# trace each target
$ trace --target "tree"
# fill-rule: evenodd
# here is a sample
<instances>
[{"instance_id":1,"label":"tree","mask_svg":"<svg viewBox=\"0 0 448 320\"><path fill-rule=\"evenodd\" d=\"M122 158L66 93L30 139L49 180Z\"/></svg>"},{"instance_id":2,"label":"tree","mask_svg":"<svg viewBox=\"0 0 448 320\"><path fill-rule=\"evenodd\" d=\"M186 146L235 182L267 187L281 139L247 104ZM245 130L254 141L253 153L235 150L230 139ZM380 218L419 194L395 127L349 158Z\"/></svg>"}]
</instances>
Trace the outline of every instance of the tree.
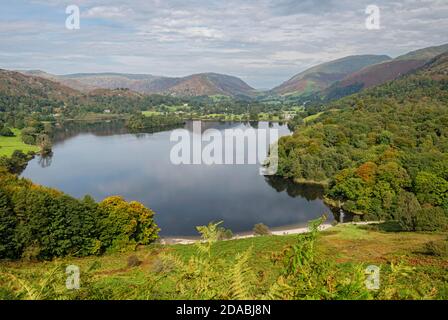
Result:
<instances>
[{"instance_id":1,"label":"tree","mask_svg":"<svg viewBox=\"0 0 448 320\"><path fill-rule=\"evenodd\" d=\"M153 219L154 215L153 211L145 207L140 203L133 201L128 203L121 196L113 196L103 200L99 205L102 214L101 233L101 240L106 247L112 250L122 251L128 248L134 248L138 245L145 245L155 241L158 237L159 230Z\"/></svg>"},{"instance_id":2,"label":"tree","mask_svg":"<svg viewBox=\"0 0 448 320\"><path fill-rule=\"evenodd\" d=\"M33 158L33 154L25 154L21 151L17 150L15 150L11 156L10 158L4 156L0 157L0 166L5 168L11 173L20 174L26 167L29 161Z\"/></svg>"},{"instance_id":3,"label":"tree","mask_svg":"<svg viewBox=\"0 0 448 320\"><path fill-rule=\"evenodd\" d=\"M4 126L4 127L0 129L0 136L11 137L15 136L14 135L14 134L8 127Z\"/></svg>"},{"instance_id":4,"label":"tree","mask_svg":"<svg viewBox=\"0 0 448 320\"><path fill-rule=\"evenodd\" d=\"M254 234L257 235L263 236L264 235L270 235L271 233L268 227L262 223L259 223L255 225L253 229Z\"/></svg>"},{"instance_id":5,"label":"tree","mask_svg":"<svg viewBox=\"0 0 448 320\"><path fill-rule=\"evenodd\" d=\"M416 226L415 231L444 231L448 230L448 219L444 212L443 208L437 207L426 206L419 210L416 216Z\"/></svg>"},{"instance_id":6,"label":"tree","mask_svg":"<svg viewBox=\"0 0 448 320\"><path fill-rule=\"evenodd\" d=\"M14 214L7 194L0 189L0 259L7 258L17 258L16 246L14 238L15 228L17 224L17 218Z\"/></svg>"},{"instance_id":7,"label":"tree","mask_svg":"<svg viewBox=\"0 0 448 320\"><path fill-rule=\"evenodd\" d=\"M44 134L41 134L37 136L36 143L40 148L41 155L45 156L46 155L50 155L52 152L52 144L48 135Z\"/></svg>"},{"instance_id":8,"label":"tree","mask_svg":"<svg viewBox=\"0 0 448 320\"><path fill-rule=\"evenodd\" d=\"M403 230L410 231L415 231L417 227L417 216L421 208L420 204L414 194L409 192L402 191L398 195L395 214L394 214L400 225Z\"/></svg>"},{"instance_id":9,"label":"tree","mask_svg":"<svg viewBox=\"0 0 448 320\"><path fill-rule=\"evenodd\" d=\"M425 203L437 206L441 206L448 209L448 181L432 173L426 172L419 172L415 180L415 190L417 197L421 203Z\"/></svg>"}]
</instances>

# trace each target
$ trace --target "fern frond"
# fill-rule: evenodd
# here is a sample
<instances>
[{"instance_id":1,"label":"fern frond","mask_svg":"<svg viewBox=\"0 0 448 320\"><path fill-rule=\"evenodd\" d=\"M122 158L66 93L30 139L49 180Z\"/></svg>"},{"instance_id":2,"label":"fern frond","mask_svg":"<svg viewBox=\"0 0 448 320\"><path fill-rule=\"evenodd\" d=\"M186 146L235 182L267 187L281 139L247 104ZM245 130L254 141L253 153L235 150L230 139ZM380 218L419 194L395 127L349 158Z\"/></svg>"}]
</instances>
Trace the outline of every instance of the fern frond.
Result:
<instances>
[{"instance_id":1,"label":"fern frond","mask_svg":"<svg viewBox=\"0 0 448 320\"><path fill-rule=\"evenodd\" d=\"M249 300L254 298L252 292L252 288L255 277L252 270L249 265L249 261L251 257L252 253L252 249L248 249L248 250L241 254L237 255L235 263L231 269L230 278L231 285L230 286L231 291L231 295L233 299L242 300Z\"/></svg>"}]
</instances>

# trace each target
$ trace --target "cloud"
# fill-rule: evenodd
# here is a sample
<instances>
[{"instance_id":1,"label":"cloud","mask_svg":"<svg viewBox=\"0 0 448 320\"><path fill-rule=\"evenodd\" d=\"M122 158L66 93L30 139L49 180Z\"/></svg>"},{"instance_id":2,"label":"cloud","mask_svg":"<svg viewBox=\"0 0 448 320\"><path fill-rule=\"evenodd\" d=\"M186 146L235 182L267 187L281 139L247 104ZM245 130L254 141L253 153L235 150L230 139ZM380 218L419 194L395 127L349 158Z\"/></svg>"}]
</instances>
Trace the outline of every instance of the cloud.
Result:
<instances>
[{"instance_id":1,"label":"cloud","mask_svg":"<svg viewBox=\"0 0 448 320\"><path fill-rule=\"evenodd\" d=\"M68 0L22 0L13 2L0 13L1 68L11 68L24 67L57 73L94 72L104 71L150 73L171 76L180 76L201 72L218 72L236 75L248 81L252 86L265 88L275 86L299 72L315 64L355 54L385 54L396 56L419 48L448 42L448 2L444 0L377 0L373 2L381 8L381 31L370 31L365 28L365 8L372 0L353 1L349 0L249 0L242 2L238 0L219 1L215 0L130 0L125 3L121 0L76 0L81 10L81 29L76 31L65 30L65 7L74 1Z\"/></svg>"}]
</instances>

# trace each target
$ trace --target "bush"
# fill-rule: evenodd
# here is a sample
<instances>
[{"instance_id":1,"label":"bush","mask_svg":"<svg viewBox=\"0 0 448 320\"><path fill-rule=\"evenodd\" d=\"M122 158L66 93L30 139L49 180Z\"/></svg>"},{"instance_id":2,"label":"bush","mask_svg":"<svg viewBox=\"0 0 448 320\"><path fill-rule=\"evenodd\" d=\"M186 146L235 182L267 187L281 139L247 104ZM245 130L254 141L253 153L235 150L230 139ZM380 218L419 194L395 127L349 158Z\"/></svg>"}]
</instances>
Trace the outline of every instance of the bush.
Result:
<instances>
[{"instance_id":1,"label":"bush","mask_svg":"<svg viewBox=\"0 0 448 320\"><path fill-rule=\"evenodd\" d=\"M425 244L425 250L428 254L441 257L448 257L448 237L447 239L438 241L431 241Z\"/></svg>"},{"instance_id":2,"label":"bush","mask_svg":"<svg viewBox=\"0 0 448 320\"><path fill-rule=\"evenodd\" d=\"M36 124L33 125L35 126L30 126L23 129L22 128L21 134L22 140L25 144L34 145L38 142L38 136L42 134L44 130L44 126L40 123Z\"/></svg>"},{"instance_id":3,"label":"bush","mask_svg":"<svg viewBox=\"0 0 448 320\"><path fill-rule=\"evenodd\" d=\"M405 231L437 231L446 230L448 227L448 220L443 209L439 207L433 207L428 205L421 207L415 196L413 194L404 192L400 194L396 212L396 218L401 227Z\"/></svg>"},{"instance_id":4,"label":"bush","mask_svg":"<svg viewBox=\"0 0 448 320\"><path fill-rule=\"evenodd\" d=\"M442 231L448 229L448 220L445 214L443 209L439 207L425 207L417 212L416 221L416 226L415 231Z\"/></svg>"},{"instance_id":5,"label":"bush","mask_svg":"<svg viewBox=\"0 0 448 320\"><path fill-rule=\"evenodd\" d=\"M26 135L22 134L22 141L26 144L30 145L34 145L36 141L35 140L34 136L28 135Z\"/></svg>"},{"instance_id":6,"label":"bush","mask_svg":"<svg viewBox=\"0 0 448 320\"><path fill-rule=\"evenodd\" d=\"M15 136L14 135L14 133L7 127L2 127L4 128L0 129L0 136L11 137Z\"/></svg>"},{"instance_id":7,"label":"bush","mask_svg":"<svg viewBox=\"0 0 448 320\"><path fill-rule=\"evenodd\" d=\"M130 267L136 267L141 265L142 263L142 262L137 256L133 255L129 257L127 261L127 266Z\"/></svg>"},{"instance_id":8,"label":"bush","mask_svg":"<svg viewBox=\"0 0 448 320\"><path fill-rule=\"evenodd\" d=\"M32 152L25 154L21 151L15 150L11 156L9 158L4 156L0 157L0 167L3 167L7 169L10 173L19 174L25 169L28 163L34 156Z\"/></svg>"},{"instance_id":9,"label":"bush","mask_svg":"<svg viewBox=\"0 0 448 320\"><path fill-rule=\"evenodd\" d=\"M221 240L227 240L232 239L234 235L233 234L232 230L221 227L218 230L218 239Z\"/></svg>"},{"instance_id":10,"label":"bush","mask_svg":"<svg viewBox=\"0 0 448 320\"><path fill-rule=\"evenodd\" d=\"M262 223L258 223L260 224L256 224L253 229L254 234L257 235L263 236L264 235L270 235L271 233L268 227Z\"/></svg>"}]
</instances>

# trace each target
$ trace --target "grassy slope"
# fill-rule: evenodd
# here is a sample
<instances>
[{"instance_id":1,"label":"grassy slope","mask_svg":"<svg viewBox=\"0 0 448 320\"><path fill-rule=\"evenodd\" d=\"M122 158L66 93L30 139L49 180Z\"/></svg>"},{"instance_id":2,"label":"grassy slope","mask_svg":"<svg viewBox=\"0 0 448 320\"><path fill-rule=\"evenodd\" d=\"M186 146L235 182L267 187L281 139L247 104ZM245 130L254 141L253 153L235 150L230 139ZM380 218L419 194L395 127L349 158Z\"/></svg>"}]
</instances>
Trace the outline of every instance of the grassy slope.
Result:
<instances>
[{"instance_id":1,"label":"grassy slope","mask_svg":"<svg viewBox=\"0 0 448 320\"><path fill-rule=\"evenodd\" d=\"M304 122L308 122L313 121L317 119L323 114L324 114L324 112L320 112L315 114L314 114L307 117L303 119ZM327 112L335 112L340 111L337 109L331 109L327 110Z\"/></svg>"},{"instance_id":2,"label":"grassy slope","mask_svg":"<svg viewBox=\"0 0 448 320\"><path fill-rule=\"evenodd\" d=\"M0 136L0 156L6 156L8 157L12 155L12 153L16 150L20 150L26 153L30 151L34 151L36 152L40 149L36 146L30 145L28 145L22 142L20 130L16 129L11 130L14 132L15 136L13 137L6 137Z\"/></svg>"},{"instance_id":3,"label":"grassy slope","mask_svg":"<svg viewBox=\"0 0 448 320\"><path fill-rule=\"evenodd\" d=\"M426 255L423 250L424 246L428 241L441 239L447 235L432 233L412 233L390 232L378 227L343 225L328 230L322 233L318 243L318 251L326 258L335 260L341 268L352 263L361 263L366 266L374 264L386 269L388 264L392 261L401 261L414 268L413 280L420 279L427 285L445 290L447 279L446 270L448 263L446 259ZM157 272L160 268L160 254L169 252L177 255L184 259L191 257L197 251L194 245L178 245L166 246L154 245L142 248L134 253L111 254L100 257L74 258L62 259L57 262L65 266L71 264L79 266L82 272L86 272L89 268L95 267L91 274L90 284L101 291L108 290L108 297L138 299L169 298L175 298L174 290L176 285L170 277L165 277L162 272ZM269 236L219 242L214 249L214 254L231 261L237 252L242 252L251 247L253 254L251 261L251 266L258 276L260 288L268 288L279 275L280 265L273 262L273 257L280 252L287 246L294 243L296 236ZM25 273L27 278L39 279L55 262L36 263L18 262L2 262L0 266L0 271ZM148 296L148 291L143 290L153 284L155 276L161 278L158 288L158 293L162 292L162 296ZM140 266L131 268L126 265L128 257L135 254L143 262ZM409 281L405 286L411 286L419 281Z\"/></svg>"}]
</instances>

